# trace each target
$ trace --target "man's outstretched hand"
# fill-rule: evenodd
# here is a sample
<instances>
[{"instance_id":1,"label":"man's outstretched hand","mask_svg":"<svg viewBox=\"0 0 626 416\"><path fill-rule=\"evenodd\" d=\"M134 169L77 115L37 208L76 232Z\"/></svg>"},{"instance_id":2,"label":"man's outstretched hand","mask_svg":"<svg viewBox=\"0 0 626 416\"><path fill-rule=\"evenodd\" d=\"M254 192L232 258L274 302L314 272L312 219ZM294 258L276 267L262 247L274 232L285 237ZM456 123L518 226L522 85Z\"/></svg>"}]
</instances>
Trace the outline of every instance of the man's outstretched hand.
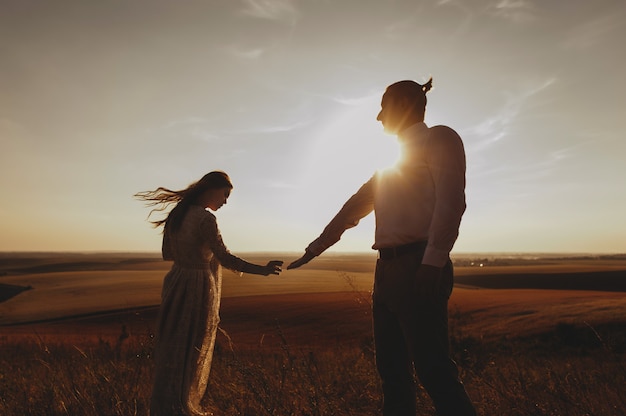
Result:
<instances>
[{"instance_id":1,"label":"man's outstretched hand","mask_svg":"<svg viewBox=\"0 0 626 416\"><path fill-rule=\"evenodd\" d=\"M300 258L294 261L288 265L287 269L294 269L299 267L307 263L313 259L316 256L311 253L307 251L305 251L304 255Z\"/></svg>"}]
</instances>

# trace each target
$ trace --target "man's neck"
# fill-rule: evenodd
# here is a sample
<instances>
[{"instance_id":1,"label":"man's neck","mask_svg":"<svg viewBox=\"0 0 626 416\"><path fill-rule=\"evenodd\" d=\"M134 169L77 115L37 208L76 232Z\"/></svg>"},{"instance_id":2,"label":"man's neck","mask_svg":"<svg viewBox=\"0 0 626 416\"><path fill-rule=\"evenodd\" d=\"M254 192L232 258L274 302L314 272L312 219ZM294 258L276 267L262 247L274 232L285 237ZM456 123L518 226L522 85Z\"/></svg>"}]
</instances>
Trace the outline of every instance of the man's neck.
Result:
<instances>
[{"instance_id":1,"label":"man's neck","mask_svg":"<svg viewBox=\"0 0 626 416\"><path fill-rule=\"evenodd\" d=\"M403 141L405 137L409 136L411 134L408 134L411 130L415 128L416 125L420 125L424 124L423 120L421 120L415 122L411 124L406 125L403 129L399 131L397 135L399 140Z\"/></svg>"}]
</instances>

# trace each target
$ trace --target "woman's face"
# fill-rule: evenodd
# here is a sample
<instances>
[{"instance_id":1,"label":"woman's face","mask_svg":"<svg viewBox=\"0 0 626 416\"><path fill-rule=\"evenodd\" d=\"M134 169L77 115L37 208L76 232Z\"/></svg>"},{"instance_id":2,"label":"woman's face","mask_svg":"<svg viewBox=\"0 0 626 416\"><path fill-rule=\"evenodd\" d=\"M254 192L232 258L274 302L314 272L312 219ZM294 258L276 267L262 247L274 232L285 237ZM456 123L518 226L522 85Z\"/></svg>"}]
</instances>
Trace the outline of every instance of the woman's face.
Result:
<instances>
[{"instance_id":1,"label":"woman's face","mask_svg":"<svg viewBox=\"0 0 626 416\"><path fill-rule=\"evenodd\" d=\"M226 187L220 188L209 189L202 194L199 202L206 208L216 211L217 210L227 203L227 200L231 192L231 188Z\"/></svg>"}]
</instances>

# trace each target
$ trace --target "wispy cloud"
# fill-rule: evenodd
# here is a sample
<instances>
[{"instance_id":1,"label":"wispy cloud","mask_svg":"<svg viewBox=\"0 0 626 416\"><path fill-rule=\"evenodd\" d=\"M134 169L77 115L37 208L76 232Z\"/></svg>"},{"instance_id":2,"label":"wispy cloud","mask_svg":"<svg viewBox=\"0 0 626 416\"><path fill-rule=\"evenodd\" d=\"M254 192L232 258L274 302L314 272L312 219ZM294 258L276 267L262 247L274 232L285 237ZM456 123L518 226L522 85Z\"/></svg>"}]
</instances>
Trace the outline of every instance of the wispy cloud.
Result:
<instances>
[{"instance_id":1,"label":"wispy cloud","mask_svg":"<svg viewBox=\"0 0 626 416\"><path fill-rule=\"evenodd\" d=\"M380 100L381 94L380 92L376 92L365 96L355 97L344 97L338 96L334 97L330 97L331 100L340 104L348 106L360 106L365 104L369 104L373 102L377 102Z\"/></svg>"},{"instance_id":2,"label":"wispy cloud","mask_svg":"<svg viewBox=\"0 0 626 416\"><path fill-rule=\"evenodd\" d=\"M531 180L539 180L548 177L553 173L555 169L567 160L572 159L579 155L583 144L577 144L567 147L554 149L544 153L544 157L532 164L525 164L522 169L516 168L518 180L524 182Z\"/></svg>"},{"instance_id":3,"label":"wispy cloud","mask_svg":"<svg viewBox=\"0 0 626 416\"><path fill-rule=\"evenodd\" d=\"M489 146L499 141L508 135L510 126L518 116L521 106L521 100L514 98L505 103L498 112L485 119L480 123L466 130L465 135L478 138L474 142L473 150L480 151Z\"/></svg>"},{"instance_id":4,"label":"wispy cloud","mask_svg":"<svg viewBox=\"0 0 626 416\"><path fill-rule=\"evenodd\" d=\"M266 51L264 48L252 48L246 49L242 47L234 45L232 45L224 48L227 54L228 54L242 60L256 60L262 57Z\"/></svg>"},{"instance_id":5,"label":"wispy cloud","mask_svg":"<svg viewBox=\"0 0 626 416\"><path fill-rule=\"evenodd\" d=\"M535 6L532 1L526 0L497 0L499 1L487 0L468 1L460 0L437 0L435 4L438 7L455 7L465 13L469 20L481 15L490 15L502 19L513 21L517 23L523 23L535 19L538 13Z\"/></svg>"},{"instance_id":6,"label":"wispy cloud","mask_svg":"<svg viewBox=\"0 0 626 416\"><path fill-rule=\"evenodd\" d=\"M416 26L416 17L408 13L406 16L401 19L394 21L390 23L385 26L383 32L383 36L391 40L398 40L406 38L407 34L412 32Z\"/></svg>"},{"instance_id":7,"label":"wispy cloud","mask_svg":"<svg viewBox=\"0 0 626 416\"><path fill-rule=\"evenodd\" d=\"M239 135L262 134L266 134L281 133L288 132L300 129L310 124L313 121L298 121L290 123L279 124L269 125L259 125L248 129L234 130L227 133L227 134L232 135Z\"/></svg>"},{"instance_id":8,"label":"wispy cloud","mask_svg":"<svg viewBox=\"0 0 626 416\"><path fill-rule=\"evenodd\" d=\"M293 0L243 0L244 8L242 9L242 13L251 17L276 21L282 22L289 25L294 25L297 21L300 14L295 5Z\"/></svg>"},{"instance_id":9,"label":"wispy cloud","mask_svg":"<svg viewBox=\"0 0 626 416\"><path fill-rule=\"evenodd\" d=\"M563 178L563 176L556 174L557 170L567 165L571 166L572 160L576 159L581 150L579 145L565 148L557 148L547 152L542 152L538 158L511 158L506 164L498 163L472 164L468 172L468 183L478 183L482 185L472 190L476 198L486 201L493 201L494 188L498 190L497 194L511 203L516 203L515 201L527 201L529 196L548 191L553 192L555 187L563 189L576 184L576 179L555 180L556 177Z\"/></svg>"},{"instance_id":10,"label":"wispy cloud","mask_svg":"<svg viewBox=\"0 0 626 416\"><path fill-rule=\"evenodd\" d=\"M209 120L201 117L191 116L183 118L169 121L162 126L161 125L161 129L168 130L174 128L178 128L182 126L196 125L205 123Z\"/></svg>"},{"instance_id":11,"label":"wispy cloud","mask_svg":"<svg viewBox=\"0 0 626 416\"><path fill-rule=\"evenodd\" d=\"M157 131L166 132L168 137L173 135L179 138L186 137L208 142L213 142L220 139L221 135L220 134L211 132L207 127L213 121L206 118L193 116L186 117L169 121L156 129Z\"/></svg>"},{"instance_id":12,"label":"wispy cloud","mask_svg":"<svg viewBox=\"0 0 626 416\"><path fill-rule=\"evenodd\" d=\"M258 125L243 129L219 129L216 131L210 127L215 127L216 120L211 120L204 118L191 116L186 118L171 121L163 125L159 130L173 130L176 134L193 138L205 141L213 141L222 139L226 137L239 136L259 135L289 132L300 129L311 124L312 120L306 120L274 124Z\"/></svg>"},{"instance_id":13,"label":"wispy cloud","mask_svg":"<svg viewBox=\"0 0 626 416\"><path fill-rule=\"evenodd\" d=\"M493 15L498 17L518 23L524 23L535 19L536 15L536 11L534 5L529 0L500 0L499 2L489 7L488 12Z\"/></svg>"},{"instance_id":14,"label":"wispy cloud","mask_svg":"<svg viewBox=\"0 0 626 416\"><path fill-rule=\"evenodd\" d=\"M481 150L486 147L501 140L509 134L511 125L515 122L522 110L532 98L548 88L557 81L556 79L550 78L541 83L513 95L509 95L508 100L502 105L500 110L477 125L467 130L465 134L478 137L474 150Z\"/></svg>"},{"instance_id":15,"label":"wispy cloud","mask_svg":"<svg viewBox=\"0 0 626 416\"><path fill-rule=\"evenodd\" d=\"M472 11L470 7L466 3L461 0L439 0L435 2L437 7L447 6L445 7L451 6L455 7L461 10L467 14L472 14Z\"/></svg>"}]
</instances>

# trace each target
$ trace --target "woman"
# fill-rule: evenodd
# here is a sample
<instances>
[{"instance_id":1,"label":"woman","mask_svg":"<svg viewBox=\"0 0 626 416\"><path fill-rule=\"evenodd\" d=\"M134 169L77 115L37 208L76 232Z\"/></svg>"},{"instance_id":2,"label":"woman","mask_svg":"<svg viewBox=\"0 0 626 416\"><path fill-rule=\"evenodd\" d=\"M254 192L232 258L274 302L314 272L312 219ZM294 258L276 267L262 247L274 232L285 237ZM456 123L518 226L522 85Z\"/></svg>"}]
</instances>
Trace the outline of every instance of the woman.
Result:
<instances>
[{"instance_id":1,"label":"woman","mask_svg":"<svg viewBox=\"0 0 626 416\"><path fill-rule=\"evenodd\" d=\"M155 227L164 226L162 250L164 260L173 260L172 268L164 278L161 303L158 316L156 344L154 354L156 367L150 412L152 416L163 415L206 415L210 413L202 409L200 403L206 391L217 329L218 329L221 291L221 266L240 272L263 275L280 274L282 261L271 261L264 266L249 263L231 254L223 243L214 215L206 209L215 211L225 204L233 187L227 173L214 171L182 190L174 191L161 187L151 191L137 193L135 197L154 207L153 211L162 211L172 204L176 204L166 218L158 221L152 221Z\"/></svg>"}]
</instances>

